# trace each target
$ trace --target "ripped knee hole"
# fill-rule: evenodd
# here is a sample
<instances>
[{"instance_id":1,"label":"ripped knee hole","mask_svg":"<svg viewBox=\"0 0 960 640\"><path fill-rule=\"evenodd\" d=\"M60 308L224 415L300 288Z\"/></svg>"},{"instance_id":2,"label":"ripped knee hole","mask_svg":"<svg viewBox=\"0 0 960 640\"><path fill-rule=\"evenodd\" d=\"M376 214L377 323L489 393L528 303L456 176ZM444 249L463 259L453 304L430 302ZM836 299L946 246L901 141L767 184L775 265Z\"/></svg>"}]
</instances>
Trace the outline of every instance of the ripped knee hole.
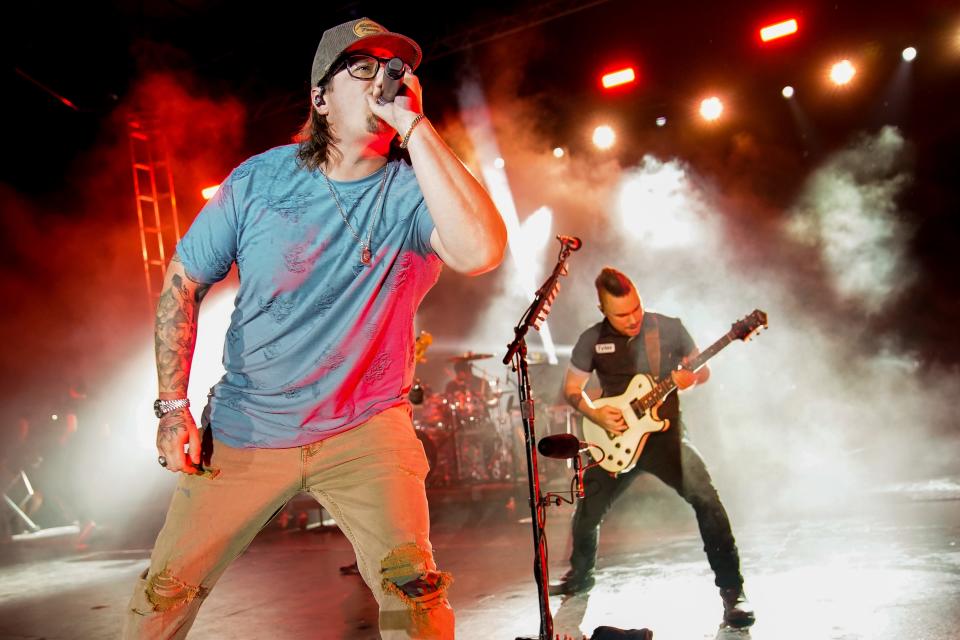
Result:
<instances>
[{"instance_id":1,"label":"ripped knee hole","mask_svg":"<svg viewBox=\"0 0 960 640\"><path fill-rule=\"evenodd\" d=\"M385 592L395 595L408 605L426 609L435 601L439 602L445 598L447 590L452 582L452 577L447 573L429 568L431 559L428 551L414 543L409 543L393 549L381 562L382 587Z\"/></svg>"},{"instance_id":2,"label":"ripped knee hole","mask_svg":"<svg viewBox=\"0 0 960 640\"><path fill-rule=\"evenodd\" d=\"M204 598L209 590L201 586L190 586L175 576L167 568L159 573L155 574L147 579L146 592L147 599L153 607L153 611L158 612L166 611L186 604L197 598Z\"/></svg>"}]
</instances>

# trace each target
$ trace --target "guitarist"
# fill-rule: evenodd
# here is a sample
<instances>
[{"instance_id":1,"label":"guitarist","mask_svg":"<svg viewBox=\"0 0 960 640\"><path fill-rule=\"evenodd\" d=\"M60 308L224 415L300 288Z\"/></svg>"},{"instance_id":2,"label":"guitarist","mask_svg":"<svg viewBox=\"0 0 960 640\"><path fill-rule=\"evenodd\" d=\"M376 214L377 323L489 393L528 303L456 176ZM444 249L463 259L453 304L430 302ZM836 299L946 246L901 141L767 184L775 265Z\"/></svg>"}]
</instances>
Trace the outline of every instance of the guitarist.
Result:
<instances>
[{"instance_id":1,"label":"guitarist","mask_svg":"<svg viewBox=\"0 0 960 640\"><path fill-rule=\"evenodd\" d=\"M658 417L668 419L671 426L666 431L650 433L636 467L617 476L595 465L584 473L585 498L578 502L572 522L573 549L570 569L559 582L550 586L550 595L570 595L589 591L595 583L594 572L598 547L600 523L614 502L641 473L650 472L678 492L694 509L708 559L723 601L725 623L739 628L753 625L754 613L744 594L738 552L727 515L702 458L682 432L678 393L671 393L657 410ZM679 390L705 383L711 374L705 365L694 373L681 366L698 355L697 347L679 319L644 311L638 292L629 277L608 266L602 270L595 282L604 319L583 332L574 347L564 383L564 394L569 404L593 422L612 434L623 433L628 427L619 408L612 406L594 407L584 393L584 387L595 370L605 397L621 395L636 374L652 374L658 379L671 374Z\"/></svg>"}]
</instances>

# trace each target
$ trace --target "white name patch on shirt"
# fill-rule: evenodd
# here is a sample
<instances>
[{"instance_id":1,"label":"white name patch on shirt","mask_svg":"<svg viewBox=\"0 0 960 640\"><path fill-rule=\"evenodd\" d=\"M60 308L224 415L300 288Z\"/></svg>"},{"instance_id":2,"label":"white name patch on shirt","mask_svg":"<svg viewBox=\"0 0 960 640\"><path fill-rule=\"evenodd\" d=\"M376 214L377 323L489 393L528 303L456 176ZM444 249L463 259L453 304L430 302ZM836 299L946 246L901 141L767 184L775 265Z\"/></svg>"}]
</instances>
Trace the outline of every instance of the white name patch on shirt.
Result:
<instances>
[{"instance_id":1,"label":"white name patch on shirt","mask_svg":"<svg viewBox=\"0 0 960 640\"><path fill-rule=\"evenodd\" d=\"M595 345L595 349L596 353L601 354L607 354L615 352L616 347L614 343L599 343Z\"/></svg>"}]
</instances>

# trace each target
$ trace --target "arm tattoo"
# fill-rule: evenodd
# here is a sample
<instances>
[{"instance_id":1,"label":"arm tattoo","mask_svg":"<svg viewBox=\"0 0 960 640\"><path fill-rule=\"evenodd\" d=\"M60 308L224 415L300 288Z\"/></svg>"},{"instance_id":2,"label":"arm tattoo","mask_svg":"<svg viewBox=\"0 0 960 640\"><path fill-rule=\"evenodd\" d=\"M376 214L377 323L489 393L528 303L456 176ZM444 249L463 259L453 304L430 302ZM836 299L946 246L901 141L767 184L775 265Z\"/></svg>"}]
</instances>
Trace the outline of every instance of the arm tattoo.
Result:
<instances>
[{"instance_id":1,"label":"arm tattoo","mask_svg":"<svg viewBox=\"0 0 960 640\"><path fill-rule=\"evenodd\" d=\"M181 414L183 410L180 410L171 415L168 415L161 418L157 433L157 445L162 447L164 443L169 443L175 448L181 441L181 433L187 430L184 418Z\"/></svg>"},{"instance_id":2,"label":"arm tattoo","mask_svg":"<svg viewBox=\"0 0 960 640\"><path fill-rule=\"evenodd\" d=\"M580 403L582 399L582 392L580 393L570 393L566 395L566 400L570 406L579 411Z\"/></svg>"},{"instance_id":3,"label":"arm tattoo","mask_svg":"<svg viewBox=\"0 0 960 640\"><path fill-rule=\"evenodd\" d=\"M158 433L161 437L176 436L184 426L182 422L178 422L177 424L165 425L160 425L158 428Z\"/></svg>"},{"instance_id":4,"label":"arm tattoo","mask_svg":"<svg viewBox=\"0 0 960 640\"><path fill-rule=\"evenodd\" d=\"M184 268L184 274L188 280L197 285L197 289L196 294L198 303L205 296L211 285L198 281L189 275ZM171 262L174 262L182 264L182 260L177 252L171 257Z\"/></svg>"},{"instance_id":5,"label":"arm tattoo","mask_svg":"<svg viewBox=\"0 0 960 640\"><path fill-rule=\"evenodd\" d=\"M161 294L157 307L155 331L155 343L159 388L160 392L174 392L186 396L191 363L197 335L197 317L199 305L210 285L191 286L178 274L174 274Z\"/></svg>"}]
</instances>

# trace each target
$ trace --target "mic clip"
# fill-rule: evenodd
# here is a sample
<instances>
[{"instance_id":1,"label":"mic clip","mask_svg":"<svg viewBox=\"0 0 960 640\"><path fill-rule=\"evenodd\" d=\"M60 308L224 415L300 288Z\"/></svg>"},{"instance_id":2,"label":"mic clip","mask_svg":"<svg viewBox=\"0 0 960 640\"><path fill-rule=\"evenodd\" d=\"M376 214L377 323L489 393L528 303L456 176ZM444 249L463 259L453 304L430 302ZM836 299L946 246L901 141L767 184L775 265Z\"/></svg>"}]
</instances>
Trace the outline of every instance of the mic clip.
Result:
<instances>
[{"instance_id":1,"label":"mic clip","mask_svg":"<svg viewBox=\"0 0 960 640\"><path fill-rule=\"evenodd\" d=\"M581 499L585 498L585 492L583 480L584 469L580 454L578 454L574 459L575 485L575 492L576 498Z\"/></svg>"}]
</instances>

